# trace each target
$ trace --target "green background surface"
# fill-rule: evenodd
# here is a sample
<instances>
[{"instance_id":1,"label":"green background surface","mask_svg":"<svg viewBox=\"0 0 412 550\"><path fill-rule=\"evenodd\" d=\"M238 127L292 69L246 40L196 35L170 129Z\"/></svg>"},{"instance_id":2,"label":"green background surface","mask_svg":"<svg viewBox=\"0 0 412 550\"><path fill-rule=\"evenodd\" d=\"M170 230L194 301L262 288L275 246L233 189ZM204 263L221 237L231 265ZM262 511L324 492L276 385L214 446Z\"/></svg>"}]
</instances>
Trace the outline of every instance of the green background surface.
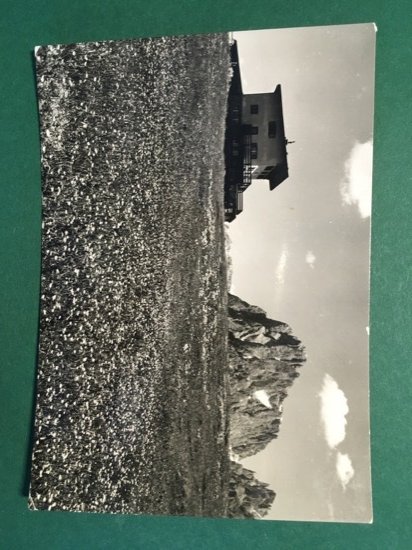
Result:
<instances>
[{"instance_id":1,"label":"green background surface","mask_svg":"<svg viewBox=\"0 0 412 550\"><path fill-rule=\"evenodd\" d=\"M235 1L161 0L113 0L29 1L0 2L0 83L1 227L0 386L1 472L0 495L0 548L78 549L82 548L193 549L213 548L220 549L276 548L343 549L349 548L412 549L412 445L412 415L410 343L412 332L412 309L410 243L412 232L411 203L412 199L411 170L412 87L411 68L412 5L410 1L389 2L368 0L333 1L319 0L310 1L239 0ZM32 52L34 45L159 35L266 28L369 22L373 21L378 25L377 49L372 260L371 331L371 409L374 521L372 525L334 524L97 515L56 512L29 512L24 495L34 393L39 290L41 213L39 139Z\"/></svg>"}]
</instances>

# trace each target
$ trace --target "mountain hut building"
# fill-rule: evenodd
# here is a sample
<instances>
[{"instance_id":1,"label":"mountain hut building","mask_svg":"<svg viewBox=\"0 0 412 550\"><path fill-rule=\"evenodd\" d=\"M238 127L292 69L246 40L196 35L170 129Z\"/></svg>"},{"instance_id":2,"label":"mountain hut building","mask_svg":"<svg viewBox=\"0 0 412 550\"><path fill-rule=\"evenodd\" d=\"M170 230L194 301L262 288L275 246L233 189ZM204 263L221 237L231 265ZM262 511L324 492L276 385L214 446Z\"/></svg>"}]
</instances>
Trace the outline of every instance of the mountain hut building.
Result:
<instances>
[{"instance_id":1,"label":"mountain hut building","mask_svg":"<svg viewBox=\"0 0 412 550\"><path fill-rule=\"evenodd\" d=\"M279 84L272 93L243 94L240 71L237 44L235 40L231 46L231 56L232 78L229 91L225 143L225 157L226 167L224 200L225 204L225 220L231 223L243 210L243 194L252 181L261 179L268 180L270 190L274 189L288 177L287 151L283 116L281 87Z\"/></svg>"}]
</instances>

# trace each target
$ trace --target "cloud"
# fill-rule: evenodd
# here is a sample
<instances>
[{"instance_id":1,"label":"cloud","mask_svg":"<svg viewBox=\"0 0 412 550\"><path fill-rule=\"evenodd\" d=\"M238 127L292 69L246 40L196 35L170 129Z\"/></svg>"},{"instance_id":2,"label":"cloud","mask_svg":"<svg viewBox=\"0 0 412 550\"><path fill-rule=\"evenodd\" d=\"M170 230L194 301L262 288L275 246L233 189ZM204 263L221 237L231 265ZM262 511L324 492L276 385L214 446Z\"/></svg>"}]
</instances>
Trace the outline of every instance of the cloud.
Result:
<instances>
[{"instance_id":1,"label":"cloud","mask_svg":"<svg viewBox=\"0 0 412 550\"><path fill-rule=\"evenodd\" d=\"M339 479L341 483L343 489L345 490L347 486L350 481L354 476L355 472L353 467L352 462L348 454L343 454L338 452L336 456L336 471Z\"/></svg>"},{"instance_id":2,"label":"cloud","mask_svg":"<svg viewBox=\"0 0 412 550\"><path fill-rule=\"evenodd\" d=\"M283 285L285 281L285 275L284 277L287 262L288 258L288 250L286 245L283 245L282 251L276 268L276 278L279 284Z\"/></svg>"},{"instance_id":3,"label":"cloud","mask_svg":"<svg viewBox=\"0 0 412 550\"><path fill-rule=\"evenodd\" d=\"M346 426L347 422L346 417L349 411L347 399L344 393L339 387L336 381L330 375L326 374L323 380L323 385L319 395L321 402L321 420L323 425L325 438L328 445L331 449L335 448L346 438Z\"/></svg>"},{"instance_id":4,"label":"cloud","mask_svg":"<svg viewBox=\"0 0 412 550\"><path fill-rule=\"evenodd\" d=\"M370 217L371 213L372 181L373 146L371 141L364 143L355 142L348 159L345 163L345 178L341 185L341 195L344 204L351 205L356 205L362 218Z\"/></svg>"},{"instance_id":5,"label":"cloud","mask_svg":"<svg viewBox=\"0 0 412 550\"><path fill-rule=\"evenodd\" d=\"M325 438L330 449L335 450L344 440L346 436L346 427L347 423L346 416L349 411L348 402L344 393L339 387L337 383L330 375L325 374L321 391L319 394L321 401L321 420L323 425ZM348 484L354 476L355 473L350 456L337 450L333 453L336 458L336 473L343 490L345 490Z\"/></svg>"},{"instance_id":6,"label":"cloud","mask_svg":"<svg viewBox=\"0 0 412 550\"><path fill-rule=\"evenodd\" d=\"M332 502L328 500L327 505L329 518L333 520L335 519L335 510Z\"/></svg>"},{"instance_id":7,"label":"cloud","mask_svg":"<svg viewBox=\"0 0 412 550\"><path fill-rule=\"evenodd\" d=\"M305 257L305 261L313 270L316 259L316 256L314 255L312 251L308 251Z\"/></svg>"}]
</instances>

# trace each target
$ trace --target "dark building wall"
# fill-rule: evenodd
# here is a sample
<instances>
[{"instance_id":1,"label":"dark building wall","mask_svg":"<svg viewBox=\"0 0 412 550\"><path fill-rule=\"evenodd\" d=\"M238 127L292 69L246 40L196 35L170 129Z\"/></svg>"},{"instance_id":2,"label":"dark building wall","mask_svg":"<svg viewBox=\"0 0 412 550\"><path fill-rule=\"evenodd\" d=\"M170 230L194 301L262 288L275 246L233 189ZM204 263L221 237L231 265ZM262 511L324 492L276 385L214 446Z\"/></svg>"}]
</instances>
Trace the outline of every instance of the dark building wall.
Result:
<instances>
[{"instance_id":1,"label":"dark building wall","mask_svg":"<svg viewBox=\"0 0 412 550\"><path fill-rule=\"evenodd\" d=\"M226 170L225 177L225 191L224 195L225 213L225 217L226 221L231 221L243 210L243 195L239 193L239 189L242 185L243 181L244 160L245 156L242 120L242 97L243 97L239 65L237 46L236 41L231 47L231 62L232 76L228 99L228 106L226 122L225 149Z\"/></svg>"}]
</instances>

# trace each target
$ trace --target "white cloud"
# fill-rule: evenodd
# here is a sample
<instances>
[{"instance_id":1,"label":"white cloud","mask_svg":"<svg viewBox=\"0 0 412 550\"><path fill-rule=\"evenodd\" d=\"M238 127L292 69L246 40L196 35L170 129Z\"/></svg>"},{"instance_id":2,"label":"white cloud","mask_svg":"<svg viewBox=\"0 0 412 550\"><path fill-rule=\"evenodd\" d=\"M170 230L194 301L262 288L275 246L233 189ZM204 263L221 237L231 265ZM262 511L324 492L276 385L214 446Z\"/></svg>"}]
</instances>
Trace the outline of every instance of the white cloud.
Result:
<instances>
[{"instance_id":1,"label":"white cloud","mask_svg":"<svg viewBox=\"0 0 412 550\"><path fill-rule=\"evenodd\" d=\"M335 519L335 510L332 502L330 501L327 502L328 514L330 519L333 520Z\"/></svg>"},{"instance_id":2,"label":"white cloud","mask_svg":"<svg viewBox=\"0 0 412 550\"><path fill-rule=\"evenodd\" d=\"M323 425L325 438L328 445L331 449L335 448L346 438L346 426L347 422L346 417L349 411L347 399L344 393L339 387L336 381L330 375L326 374L323 380L323 386L319 394L321 402L321 420Z\"/></svg>"},{"instance_id":3,"label":"white cloud","mask_svg":"<svg viewBox=\"0 0 412 550\"><path fill-rule=\"evenodd\" d=\"M288 258L288 250L286 245L283 245L282 251L276 268L276 276L277 282L281 285L283 285L285 281L285 271Z\"/></svg>"},{"instance_id":4,"label":"white cloud","mask_svg":"<svg viewBox=\"0 0 412 550\"><path fill-rule=\"evenodd\" d=\"M372 180L373 146L371 141L364 143L355 142L348 159L345 164L345 177L341 187L341 192L343 203L349 205L357 205L360 214L363 219L371 216Z\"/></svg>"},{"instance_id":5,"label":"white cloud","mask_svg":"<svg viewBox=\"0 0 412 550\"><path fill-rule=\"evenodd\" d=\"M339 479L341 483L343 489L345 490L347 486L350 481L354 476L355 472L353 467L352 462L348 454L343 454L338 452L336 456L336 471Z\"/></svg>"},{"instance_id":6,"label":"white cloud","mask_svg":"<svg viewBox=\"0 0 412 550\"><path fill-rule=\"evenodd\" d=\"M312 251L308 251L305 257L305 261L313 270L316 259L316 256L314 255Z\"/></svg>"}]
</instances>

